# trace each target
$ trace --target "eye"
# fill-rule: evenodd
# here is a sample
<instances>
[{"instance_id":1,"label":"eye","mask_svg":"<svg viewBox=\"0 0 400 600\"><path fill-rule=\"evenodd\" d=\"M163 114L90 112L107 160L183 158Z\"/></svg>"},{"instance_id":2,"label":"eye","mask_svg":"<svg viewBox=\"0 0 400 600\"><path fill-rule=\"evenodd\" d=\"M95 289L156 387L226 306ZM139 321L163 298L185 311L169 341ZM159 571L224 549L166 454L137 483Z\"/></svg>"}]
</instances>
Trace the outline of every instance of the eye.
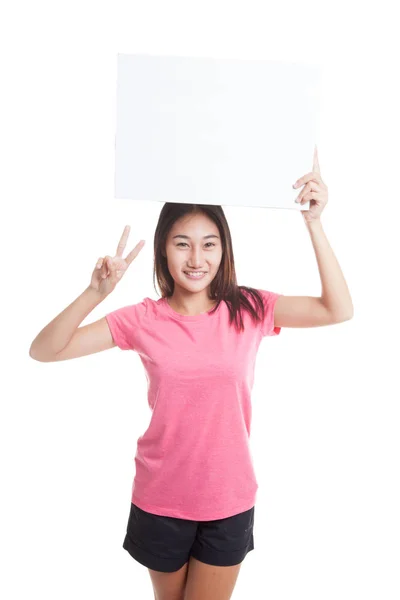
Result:
<instances>
[{"instance_id":1,"label":"eye","mask_svg":"<svg viewBox=\"0 0 400 600\"><path fill-rule=\"evenodd\" d=\"M215 246L215 243L211 242L207 242L209 243L206 243L206 247L209 244L211 244L211 246ZM186 243L182 242L180 243L178 243L177 246L186 245L187 245Z\"/></svg>"}]
</instances>

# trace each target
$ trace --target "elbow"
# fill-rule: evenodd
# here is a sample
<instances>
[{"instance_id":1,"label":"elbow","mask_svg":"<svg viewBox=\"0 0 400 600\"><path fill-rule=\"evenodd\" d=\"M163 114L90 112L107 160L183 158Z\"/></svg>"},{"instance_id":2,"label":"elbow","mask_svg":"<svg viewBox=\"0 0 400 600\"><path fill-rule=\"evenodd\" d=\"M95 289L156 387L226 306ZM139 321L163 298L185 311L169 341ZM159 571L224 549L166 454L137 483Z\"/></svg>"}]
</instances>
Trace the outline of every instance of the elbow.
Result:
<instances>
[{"instance_id":1,"label":"elbow","mask_svg":"<svg viewBox=\"0 0 400 600\"><path fill-rule=\"evenodd\" d=\"M344 313L340 315L335 316L334 318L334 322L335 324L344 322L352 319L354 315L354 312L352 311L350 312Z\"/></svg>"},{"instance_id":2,"label":"elbow","mask_svg":"<svg viewBox=\"0 0 400 600\"><path fill-rule=\"evenodd\" d=\"M37 355L35 353L32 347L32 345L29 350L29 357L36 361L37 361L41 362Z\"/></svg>"},{"instance_id":3,"label":"elbow","mask_svg":"<svg viewBox=\"0 0 400 600\"><path fill-rule=\"evenodd\" d=\"M352 305L347 312L346 315L347 315L345 319L347 321L352 319L354 315L354 309Z\"/></svg>"},{"instance_id":4,"label":"elbow","mask_svg":"<svg viewBox=\"0 0 400 600\"><path fill-rule=\"evenodd\" d=\"M32 344L29 350L29 356L34 360L40 362L52 362L52 359L51 359L46 355L41 354L36 350L34 348Z\"/></svg>"}]
</instances>

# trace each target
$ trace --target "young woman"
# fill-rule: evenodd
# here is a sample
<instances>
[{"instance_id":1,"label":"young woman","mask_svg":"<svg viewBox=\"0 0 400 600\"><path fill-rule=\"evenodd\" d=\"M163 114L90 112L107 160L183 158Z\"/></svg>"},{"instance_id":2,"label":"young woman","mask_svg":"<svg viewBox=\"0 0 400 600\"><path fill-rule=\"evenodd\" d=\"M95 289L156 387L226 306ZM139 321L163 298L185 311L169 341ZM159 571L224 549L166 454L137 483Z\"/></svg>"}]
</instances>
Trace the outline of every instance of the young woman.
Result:
<instances>
[{"instance_id":1,"label":"young woman","mask_svg":"<svg viewBox=\"0 0 400 600\"><path fill-rule=\"evenodd\" d=\"M294 187L304 186L299 195L301 204L310 201L310 211L301 211L311 234L320 272L323 292L321 297L294 297L237 285L229 228L221 206L166 203L161 210L154 241L155 273L162 297L157 301L147 297L142 302L115 310L94 323L79 328L82 321L114 288L143 247L142 241L123 259L129 233L129 226L124 229L115 257L100 258L92 274L90 285L76 300L42 330L32 344L30 355L38 361L60 361L87 355L117 346L124 350L134 350L139 354L148 378L148 402L153 413L148 429L138 440L135 461L136 468L126 535L122 545L137 561L148 568L156 600L228 600L231 596L244 556L254 548L253 529L257 484L249 448L251 420L251 393L256 355L262 337L278 335L283 327L314 327L341 322L353 316L352 302L343 276L322 229L319 217L328 199L327 186L322 182L315 153L313 171L300 179Z\"/></svg>"}]
</instances>

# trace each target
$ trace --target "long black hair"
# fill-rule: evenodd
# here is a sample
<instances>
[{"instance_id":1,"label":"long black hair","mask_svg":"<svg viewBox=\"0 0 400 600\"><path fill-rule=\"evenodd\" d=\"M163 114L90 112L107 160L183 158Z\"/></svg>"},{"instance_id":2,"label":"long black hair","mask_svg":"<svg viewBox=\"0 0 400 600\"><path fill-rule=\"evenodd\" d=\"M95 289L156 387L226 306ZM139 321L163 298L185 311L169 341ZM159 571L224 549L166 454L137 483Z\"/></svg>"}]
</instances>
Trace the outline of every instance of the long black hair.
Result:
<instances>
[{"instance_id":1,"label":"long black hair","mask_svg":"<svg viewBox=\"0 0 400 600\"><path fill-rule=\"evenodd\" d=\"M229 227L222 207L218 205L209 205L166 202L160 213L154 236L154 261L153 282L155 287L156 279L163 297L171 297L174 289L174 281L167 266L166 249L166 242L169 232L176 221L183 217L190 215L203 214L210 218L217 226L220 234L222 245L222 259L217 273L210 285L209 298L217 301L216 306L209 312L214 313L222 300L226 301L230 314L230 324L235 321L235 326L241 331L245 330L241 310L248 311L255 323L262 321L265 315L265 309L263 300L257 289L245 286L238 286L235 269L232 242Z\"/></svg>"}]
</instances>

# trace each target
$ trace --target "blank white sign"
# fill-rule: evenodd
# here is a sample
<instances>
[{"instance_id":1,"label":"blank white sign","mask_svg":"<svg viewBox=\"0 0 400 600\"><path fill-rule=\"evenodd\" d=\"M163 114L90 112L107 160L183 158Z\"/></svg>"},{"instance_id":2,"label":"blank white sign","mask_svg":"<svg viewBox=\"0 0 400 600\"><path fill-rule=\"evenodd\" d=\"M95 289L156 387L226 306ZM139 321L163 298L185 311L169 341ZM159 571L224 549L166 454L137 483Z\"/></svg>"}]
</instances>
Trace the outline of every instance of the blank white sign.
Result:
<instances>
[{"instance_id":1,"label":"blank white sign","mask_svg":"<svg viewBox=\"0 0 400 600\"><path fill-rule=\"evenodd\" d=\"M145 201L288 208L299 210L309 207L309 203L301 206L293 202L299 191L293 190L292 185L298 178L312 170L314 150L316 144L321 74L321 67L315 65L259 60L222 59L118 54L117 75L117 110L115 198Z\"/></svg>"}]
</instances>

